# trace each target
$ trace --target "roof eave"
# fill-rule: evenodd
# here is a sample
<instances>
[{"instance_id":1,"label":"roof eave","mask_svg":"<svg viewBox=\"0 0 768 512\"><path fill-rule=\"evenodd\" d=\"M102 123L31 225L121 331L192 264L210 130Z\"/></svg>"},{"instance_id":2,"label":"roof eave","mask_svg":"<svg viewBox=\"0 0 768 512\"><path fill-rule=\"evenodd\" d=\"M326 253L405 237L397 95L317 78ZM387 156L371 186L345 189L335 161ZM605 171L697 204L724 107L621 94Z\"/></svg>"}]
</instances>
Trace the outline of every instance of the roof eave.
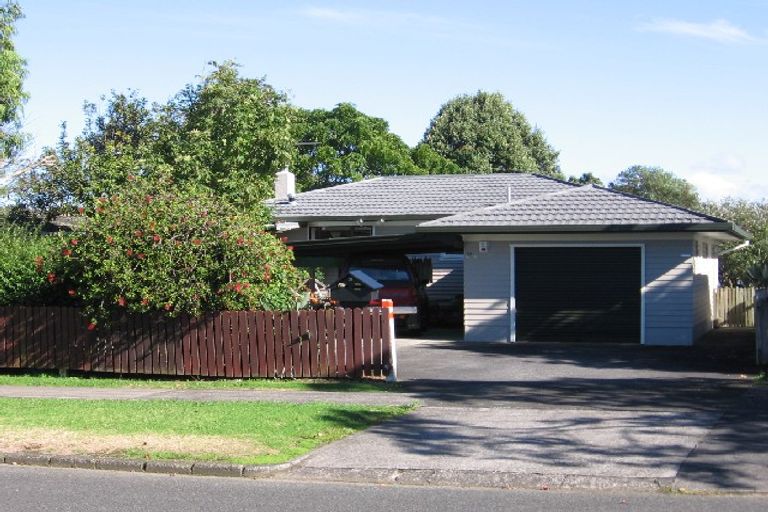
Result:
<instances>
[{"instance_id":1,"label":"roof eave","mask_svg":"<svg viewBox=\"0 0 768 512\"><path fill-rule=\"evenodd\" d=\"M313 222L336 221L345 221L356 222L361 219L366 222L391 221L395 221L412 220L418 222L423 222L443 218L450 215L445 213L439 214L403 215L382 215L368 214L346 215L281 215L274 211L273 217L276 221L283 222Z\"/></svg>"},{"instance_id":2,"label":"roof eave","mask_svg":"<svg viewBox=\"0 0 768 512\"><path fill-rule=\"evenodd\" d=\"M728 222L720 223L652 224L605 225L521 225L492 226L470 225L435 226L417 226L417 232L486 233L490 234L507 233L623 233L649 232L725 232L736 238L744 240L750 239L751 235L735 224Z\"/></svg>"}]
</instances>

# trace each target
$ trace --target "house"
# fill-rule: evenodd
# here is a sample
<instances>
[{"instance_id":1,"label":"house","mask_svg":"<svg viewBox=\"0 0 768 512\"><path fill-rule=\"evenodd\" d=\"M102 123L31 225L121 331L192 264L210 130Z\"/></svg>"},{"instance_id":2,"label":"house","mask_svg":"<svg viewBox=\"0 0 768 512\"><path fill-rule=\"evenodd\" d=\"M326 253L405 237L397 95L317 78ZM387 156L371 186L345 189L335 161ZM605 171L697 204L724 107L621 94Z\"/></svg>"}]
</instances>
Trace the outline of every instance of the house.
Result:
<instances>
[{"instance_id":1,"label":"house","mask_svg":"<svg viewBox=\"0 0 768 512\"><path fill-rule=\"evenodd\" d=\"M713 291L718 285L718 247L721 242L747 239L749 235L733 223L708 215L590 185L581 186L531 174L446 175L381 177L297 194L292 187L293 175L283 170L276 178L276 198L270 201L278 227L296 248L298 258L314 265L332 267L331 259L350 252L463 253L464 340L482 342L551 341L640 343L650 345L689 345L713 327Z\"/></svg>"}]
</instances>

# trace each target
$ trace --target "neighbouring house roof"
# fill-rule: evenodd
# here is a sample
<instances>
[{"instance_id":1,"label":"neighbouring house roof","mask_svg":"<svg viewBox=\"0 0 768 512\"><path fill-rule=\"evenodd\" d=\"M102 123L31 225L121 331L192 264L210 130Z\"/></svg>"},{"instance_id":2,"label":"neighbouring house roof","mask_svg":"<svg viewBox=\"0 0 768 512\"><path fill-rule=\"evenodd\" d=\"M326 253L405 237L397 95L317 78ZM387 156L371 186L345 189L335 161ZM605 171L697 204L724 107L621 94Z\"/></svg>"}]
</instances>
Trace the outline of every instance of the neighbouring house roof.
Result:
<instances>
[{"instance_id":1,"label":"neighbouring house roof","mask_svg":"<svg viewBox=\"0 0 768 512\"><path fill-rule=\"evenodd\" d=\"M266 203L273 208L275 218L282 222L338 219L383 218L432 219L474 210L506 202L510 194L513 201L558 191L574 189L575 185L544 177L528 174L507 174L393 176L383 177L296 194L293 200L271 200Z\"/></svg>"},{"instance_id":2,"label":"neighbouring house roof","mask_svg":"<svg viewBox=\"0 0 768 512\"><path fill-rule=\"evenodd\" d=\"M419 224L419 231L501 232L616 231L723 231L739 238L749 238L749 234L734 224L724 220L682 208L590 185L586 185L524 198L466 212Z\"/></svg>"}]
</instances>

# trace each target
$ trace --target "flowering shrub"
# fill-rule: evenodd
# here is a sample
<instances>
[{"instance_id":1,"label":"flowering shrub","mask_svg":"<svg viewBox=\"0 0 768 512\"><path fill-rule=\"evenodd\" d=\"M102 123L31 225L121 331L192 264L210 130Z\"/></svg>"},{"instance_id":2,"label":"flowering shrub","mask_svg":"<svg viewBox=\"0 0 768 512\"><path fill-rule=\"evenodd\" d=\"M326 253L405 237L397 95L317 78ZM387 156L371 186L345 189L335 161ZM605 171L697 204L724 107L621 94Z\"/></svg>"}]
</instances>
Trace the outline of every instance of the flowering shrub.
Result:
<instances>
[{"instance_id":1,"label":"flowering shrub","mask_svg":"<svg viewBox=\"0 0 768 512\"><path fill-rule=\"evenodd\" d=\"M56 254L58 243L56 236L44 235L21 227L9 225L0 227L0 306L11 305L35 305L56 303L59 297L56 286L59 280L61 262Z\"/></svg>"},{"instance_id":2,"label":"flowering shrub","mask_svg":"<svg viewBox=\"0 0 768 512\"><path fill-rule=\"evenodd\" d=\"M284 310L296 307L302 300L304 275L294 267L292 253L279 239L264 230L268 218L265 211L244 213L209 192L176 186L166 180L157 181L132 178L120 194L100 199L84 211L86 222L62 240L61 253L67 268L66 284L68 295L79 298L95 326L113 311L161 311L173 315L183 312L195 315L212 310Z\"/></svg>"}]
</instances>

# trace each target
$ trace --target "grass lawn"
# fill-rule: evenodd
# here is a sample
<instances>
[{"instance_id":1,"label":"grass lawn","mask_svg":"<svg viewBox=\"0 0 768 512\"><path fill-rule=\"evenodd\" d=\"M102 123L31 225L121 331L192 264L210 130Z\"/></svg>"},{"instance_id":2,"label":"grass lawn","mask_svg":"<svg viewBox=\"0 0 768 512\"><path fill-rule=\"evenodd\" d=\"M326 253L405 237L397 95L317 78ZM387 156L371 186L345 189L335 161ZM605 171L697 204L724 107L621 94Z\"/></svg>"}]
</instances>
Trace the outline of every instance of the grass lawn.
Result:
<instances>
[{"instance_id":1,"label":"grass lawn","mask_svg":"<svg viewBox=\"0 0 768 512\"><path fill-rule=\"evenodd\" d=\"M381 381L336 380L286 379L231 379L209 380L183 379L147 379L136 377L126 377L122 378L94 376L84 377L61 377L51 374L20 375L0 374L0 385L35 386L101 387L155 388L172 389L260 389L320 391L386 392L399 390L398 384Z\"/></svg>"},{"instance_id":2,"label":"grass lawn","mask_svg":"<svg viewBox=\"0 0 768 512\"><path fill-rule=\"evenodd\" d=\"M80 400L0 398L0 452L32 451L61 454L84 454L153 459L188 459L253 464L279 463L295 458L318 446L341 438L390 418L406 413L412 408L400 406L371 406L326 404L322 403L298 404L278 402L225 402Z\"/></svg>"}]
</instances>

